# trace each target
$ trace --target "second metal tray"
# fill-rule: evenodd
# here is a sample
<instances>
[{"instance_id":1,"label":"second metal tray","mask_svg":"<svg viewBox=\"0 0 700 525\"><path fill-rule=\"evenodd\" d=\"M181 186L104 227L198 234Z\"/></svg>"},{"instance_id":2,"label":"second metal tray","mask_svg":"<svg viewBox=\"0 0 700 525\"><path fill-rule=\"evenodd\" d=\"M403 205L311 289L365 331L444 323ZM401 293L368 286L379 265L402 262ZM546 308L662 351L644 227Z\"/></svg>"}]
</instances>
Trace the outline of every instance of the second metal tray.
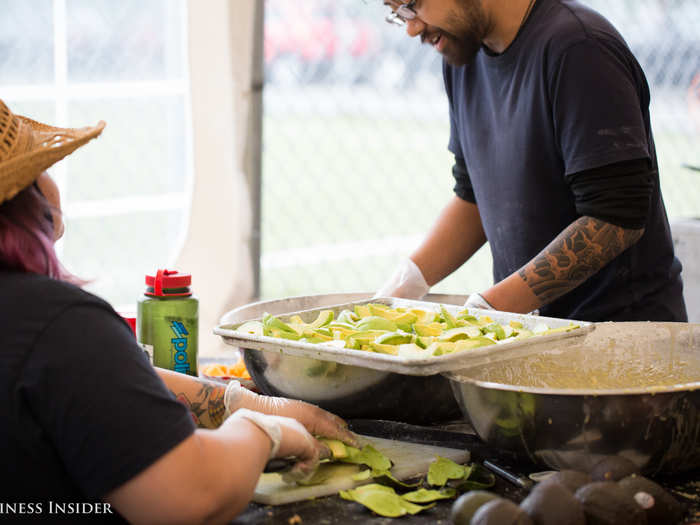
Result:
<instances>
[{"instance_id":1,"label":"second metal tray","mask_svg":"<svg viewBox=\"0 0 700 525\"><path fill-rule=\"evenodd\" d=\"M486 315L498 323L505 324L513 320L521 322L525 328L532 329L536 324L544 323L550 328L561 328L575 322L580 328L571 331L534 336L526 339L516 339L493 345L436 357L410 358L310 343L242 333L235 331L242 323L218 325L213 331L227 343L237 347L285 354L415 376L425 376L523 357L540 351L540 345L550 341L581 336L593 329L595 324L587 322L470 308L469 312L479 317ZM429 311L439 311L441 304L395 298L376 298L317 308L275 314L282 318L297 314L306 322L313 321L321 310L333 310L336 315L344 309L350 309L359 304L379 303L392 307L416 308ZM463 310L461 306L443 305L445 309L453 315Z\"/></svg>"}]
</instances>

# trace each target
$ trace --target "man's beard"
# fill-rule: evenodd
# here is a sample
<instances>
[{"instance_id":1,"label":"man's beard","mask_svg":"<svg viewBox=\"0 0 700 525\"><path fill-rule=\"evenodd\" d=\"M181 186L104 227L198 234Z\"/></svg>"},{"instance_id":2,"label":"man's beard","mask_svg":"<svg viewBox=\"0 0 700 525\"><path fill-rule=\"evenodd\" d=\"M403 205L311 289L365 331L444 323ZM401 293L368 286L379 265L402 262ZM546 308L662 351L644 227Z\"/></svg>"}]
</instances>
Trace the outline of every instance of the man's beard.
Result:
<instances>
[{"instance_id":1,"label":"man's beard","mask_svg":"<svg viewBox=\"0 0 700 525\"><path fill-rule=\"evenodd\" d=\"M441 39L445 39L443 48L440 52L448 63L454 66L462 66L471 63L482 46L482 42L488 32L488 23L479 0L463 0L459 9L452 10L449 15L450 27L442 28L426 31L421 37L423 43L432 43L433 39L439 34Z\"/></svg>"}]
</instances>

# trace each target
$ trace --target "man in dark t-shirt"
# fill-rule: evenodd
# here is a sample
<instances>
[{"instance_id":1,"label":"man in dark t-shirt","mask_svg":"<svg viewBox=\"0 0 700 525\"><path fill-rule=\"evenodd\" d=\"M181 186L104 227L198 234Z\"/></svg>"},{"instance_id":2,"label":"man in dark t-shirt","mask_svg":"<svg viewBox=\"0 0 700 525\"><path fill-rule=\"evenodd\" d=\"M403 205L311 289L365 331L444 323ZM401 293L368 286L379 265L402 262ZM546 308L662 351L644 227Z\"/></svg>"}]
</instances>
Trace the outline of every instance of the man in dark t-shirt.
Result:
<instances>
[{"instance_id":1,"label":"man in dark t-shirt","mask_svg":"<svg viewBox=\"0 0 700 525\"><path fill-rule=\"evenodd\" d=\"M449 149L454 155L455 194L428 237L378 293L417 298L465 262L488 240L493 256L494 285L480 294L472 294L466 305L523 313L538 309L544 315L593 321L614 320L687 321L682 293L681 266L675 255L660 187L657 162L649 115L649 90L643 71L615 28L597 12L574 0L426 0L405 4L390 2L394 21L405 24L409 36L419 36L443 55L445 86L449 101L451 131Z\"/></svg>"}]
</instances>

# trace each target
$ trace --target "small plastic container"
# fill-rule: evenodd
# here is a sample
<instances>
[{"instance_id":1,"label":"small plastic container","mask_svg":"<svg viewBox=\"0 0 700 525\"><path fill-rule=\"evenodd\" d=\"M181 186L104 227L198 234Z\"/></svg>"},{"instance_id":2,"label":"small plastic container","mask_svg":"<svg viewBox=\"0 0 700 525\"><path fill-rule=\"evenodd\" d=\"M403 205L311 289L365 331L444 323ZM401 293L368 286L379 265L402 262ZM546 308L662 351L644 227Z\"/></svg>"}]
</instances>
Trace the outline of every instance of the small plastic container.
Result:
<instances>
[{"instance_id":1,"label":"small plastic container","mask_svg":"<svg viewBox=\"0 0 700 525\"><path fill-rule=\"evenodd\" d=\"M163 269L145 277L146 290L137 303L136 330L138 341L148 356L154 366L190 375L197 376L198 331L198 300L191 292L191 275Z\"/></svg>"}]
</instances>

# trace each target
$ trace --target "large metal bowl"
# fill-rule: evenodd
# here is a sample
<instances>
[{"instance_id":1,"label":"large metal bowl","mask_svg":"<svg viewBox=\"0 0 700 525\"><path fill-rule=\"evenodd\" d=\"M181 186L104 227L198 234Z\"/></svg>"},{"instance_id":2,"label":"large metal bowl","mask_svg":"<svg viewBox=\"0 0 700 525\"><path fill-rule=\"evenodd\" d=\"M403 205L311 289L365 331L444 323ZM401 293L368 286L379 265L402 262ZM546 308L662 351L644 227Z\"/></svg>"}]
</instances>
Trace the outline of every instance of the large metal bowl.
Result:
<instances>
[{"instance_id":1,"label":"large metal bowl","mask_svg":"<svg viewBox=\"0 0 700 525\"><path fill-rule=\"evenodd\" d=\"M588 335L572 344L555 342L543 348L549 359L558 360L575 375L585 377L624 373L629 378L639 378L651 373L684 371L695 380L670 386L638 385L628 388L544 388L539 380L548 372L542 369L540 356L533 356L460 372L446 373L462 411L485 442L496 447L512 451L536 463L556 469L570 468L588 471L604 457L622 456L632 461L646 474L675 473L700 467L700 325L683 323L602 323Z\"/></svg>"},{"instance_id":2,"label":"large metal bowl","mask_svg":"<svg viewBox=\"0 0 700 525\"><path fill-rule=\"evenodd\" d=\"M417 424L425 424L458 418L461 414L447 379L441 375L419 377L381 371L368 368L334 363L285 354L240 348L247 368L258 389L268 395L299 399L316 404L345 418L385 419ZM231 324L260 317L266 312L276 315L297 311L348 303L369 298L371 293L344 293L297 297L253 303L230 311L221 318L220 324ZM438 294L430 294L423 300L445 304L464 304L466 296Z\"/></svg>"}]
</instances>

